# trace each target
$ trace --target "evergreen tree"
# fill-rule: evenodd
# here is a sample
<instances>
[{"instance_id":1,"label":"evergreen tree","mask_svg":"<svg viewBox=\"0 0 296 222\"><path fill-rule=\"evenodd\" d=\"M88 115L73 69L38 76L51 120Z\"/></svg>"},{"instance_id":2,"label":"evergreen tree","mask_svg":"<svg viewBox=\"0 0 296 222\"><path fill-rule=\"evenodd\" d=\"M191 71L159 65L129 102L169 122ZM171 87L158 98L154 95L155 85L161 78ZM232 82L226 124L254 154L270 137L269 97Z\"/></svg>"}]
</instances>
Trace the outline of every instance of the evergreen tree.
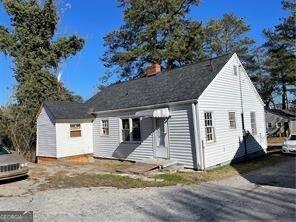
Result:
<instances>
[{"instance_id":1,"label":"evergreen tree","mask_svg":"<svg viewBox=\"0 0 296 222\"><path fill-rule=\"evenodd\" d=\"M11 19L12 29L6 28L0 25L0 50L13 58L14 66L14 74L17 84L15 95L15 103L1 110L0 121L2 128L6 129L8 134L13 142L16 149L31 149L35 140L35 117L40 106L45 100L74 100L78 97L73 96L58 80L55 74L57 68L60 62L65 59L81 50L84 44L84 40L76 36L65 37L60 39L55 39L54 35L58 22L58 17L54 0L45 0L42 5L36 0L0 0ZM16 132L8 132L12 128L17 129L24 133L20 136L15 137Z\"/></svg>"},{"instance_id":2,"label":"evergreen tree","mask_svg":"<svg viewBox=\"0 0 296 222\"><path fill-rule=\"evenodd\" d=\"M279 25L275 26L274 30L263 30L267 40L264 46L266 50L266 59L265 63L266 69L270 74L270 76L273 80L276 87L282 99L282 109L286 109L289 101L288 96L291 95L289 92L295 90L296 86L296 48L295 44L296 34L296 4L294 1L286 0L282 2L283 8L289 12L288 17L283 19Z\"/></svg>"},{"instance_id":3,"label":"evergreen tree","mask_svg":"<svg viewBox=\"0 0 296 222\"><path fill-rule=\"evenodd\" d=\"M205 56L202 51L203 37L203 30L200 22L190 20L186 17L190 11L190 7L194 5L198 5L199 0L164 0L160 1L156 0L119 0L120 6L124 11L124 23L119 29L108 34L104 39L107 49L102 58L106 67L112 69L112 73L116 73L121 80L125 80L143 75L144 70L147 65L156 63L161 65L163 69L171 69L178 66L189 63Z\"/></svg>"},{"instance_id":4,"label":"evergreen tree","mask_svg":"<svg viewBox=\"0 0 296 222\"><path fill-rule=\"evenodd\" d=\"M207 53L210 57L214 57L236 52L239 54L242 59L246 59L249 57L250 53L249 53L254 41L246 35L250 28L246 23L244 19L239 18L232 14L224 14L222 18L217 20L213 19L208 22L205 28L205 34L206 38L205 45L205 49Z\"/></svg>"}]
</instances>

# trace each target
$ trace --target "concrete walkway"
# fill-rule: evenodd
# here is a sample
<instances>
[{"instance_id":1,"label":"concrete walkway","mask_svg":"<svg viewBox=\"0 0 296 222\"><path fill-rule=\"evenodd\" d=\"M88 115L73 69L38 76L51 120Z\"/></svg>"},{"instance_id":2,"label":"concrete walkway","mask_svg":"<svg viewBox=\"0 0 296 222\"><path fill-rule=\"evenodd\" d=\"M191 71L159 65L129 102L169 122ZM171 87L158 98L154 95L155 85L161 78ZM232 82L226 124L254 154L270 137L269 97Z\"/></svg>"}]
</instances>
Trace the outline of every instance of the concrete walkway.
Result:
<instances>
[{"instance_id":1,"label":"concrete walkway","mask_svg":"<svg viewBox=\"0 0 296 222\"><path fill-rule=\"evenodd\" d=\"M201 185L138 189L120 190L113 188L89 188L72 189L38 192L36 194L19 197L6 197L0 198L0 210L34 210L34 221L154 221L256 221L294 221L296 217L296 189L295 185L296 181L296 168L295 157L290 156L286 156L286 160L276 165L269 167L244 175L237 176L220 181L207 183Z\"/></svg>"}]
</instances>

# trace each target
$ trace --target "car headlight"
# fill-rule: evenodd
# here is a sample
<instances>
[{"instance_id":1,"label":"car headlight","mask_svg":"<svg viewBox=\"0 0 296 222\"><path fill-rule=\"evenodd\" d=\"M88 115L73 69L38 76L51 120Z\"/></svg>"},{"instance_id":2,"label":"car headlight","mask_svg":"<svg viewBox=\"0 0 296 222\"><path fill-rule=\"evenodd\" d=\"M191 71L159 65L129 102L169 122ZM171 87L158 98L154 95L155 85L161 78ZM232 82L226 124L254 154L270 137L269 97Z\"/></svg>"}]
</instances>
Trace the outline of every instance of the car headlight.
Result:
<instances>
[{"instance_id":1,"label":"car headlight","mask_svg":"<svg viewBox=\"0 0 296 222\"><path fill-rule=\"evenodd\" d=\"M21 162L20 167L24 168L22 167L27 167L28 165L28 163L22 163Z\"/></svg>"}]
</instances>

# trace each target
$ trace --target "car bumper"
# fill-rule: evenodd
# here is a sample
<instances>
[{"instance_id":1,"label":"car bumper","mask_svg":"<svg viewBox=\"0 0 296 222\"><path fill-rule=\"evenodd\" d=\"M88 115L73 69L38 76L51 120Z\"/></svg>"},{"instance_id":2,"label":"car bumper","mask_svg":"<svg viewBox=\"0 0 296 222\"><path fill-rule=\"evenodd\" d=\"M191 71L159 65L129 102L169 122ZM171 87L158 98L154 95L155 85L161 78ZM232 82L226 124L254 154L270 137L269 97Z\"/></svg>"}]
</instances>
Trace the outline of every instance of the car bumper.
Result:
<instances>
[{"instance_id":1,"label":"car bumper","mask_svg":"<svg viewBox=\"0 0 296 222\"><path fill-rule=\"evenodd\" d=\"M296 154L296 149L292 148L284 147L282 149L282 153Z\"/></svg>"},{"instance_id":2,"label":"car bumper","mask_svg":"<svg viewBox=\"0 0 296 222\"><path fill-rule=\"evenodd\" d=\"M28 171L28 167L22 167L24 168L20 168L17 170L4 172L0 172L0 181L10 179L26 176L27 175L29 170Z\"/></svg>"}]
</instances>

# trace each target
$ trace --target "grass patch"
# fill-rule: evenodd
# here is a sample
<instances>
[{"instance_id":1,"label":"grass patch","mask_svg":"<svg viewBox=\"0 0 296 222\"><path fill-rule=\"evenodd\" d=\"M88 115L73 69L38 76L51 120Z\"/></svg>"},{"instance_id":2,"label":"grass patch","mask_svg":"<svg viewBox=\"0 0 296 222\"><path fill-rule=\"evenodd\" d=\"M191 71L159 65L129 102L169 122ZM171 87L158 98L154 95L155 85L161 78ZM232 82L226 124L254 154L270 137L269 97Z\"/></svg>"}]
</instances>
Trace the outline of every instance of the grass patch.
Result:
<instances>
[{"instance_id":1,"label":"grass patch","mask_svg":"<svg viewBox=\"0 0 296 222\"><path fill-rule=\"evenodd\" d=\"M155 176L153 177L157 179L162 179L166 182L169 182L177 184L197 184L210 181L223 179L240 174L244 174L261 168L267 166L273 165L282 160L281 156L276 154L268 155L250 160L223 166L217 168L211 169L201 172L184 172L168 173Z\"/></svg>"},{"instance_id":2,"label":"grass patch","mask_svg":"<svg viewBox=\"0 0 296 222\"><path fill-rule=\"evenodd\" d=\"M265 166L273 165L284 159L279 155L273 154L275 155L269 155L251 160L224 166L200 172L185 172L167 173L151 176L148 178L151 180L144 180L137 178L132 178L127 176L123 176L111 174L86 174L82 173L80 174L66 175L62 173L58 173L46 179L43 183L39 185L39 189L42 190L62 188L96 187L104 186L107 187L114 187L126 189L131 188L158 187L181 184L185 185L192 184L197 184L204 182L223 179L232 176L249 172L253 170L259 169ZM123 165L119 164L113 167L116 168L126 167L125 162Z\"/></svg>"},{"instance_id":3,"label":"grass patch","mask_svg":"<svg viewBox=\"0 0 296 222\"><path fill-rule=\"evenodd\" d=\"M45 182L39 185L39 190L44 190L62 188L68 188L91 187L113 187L125 189L132 188L157 187L173 185L177 184L175 182L163 181L147 181L139 179L135 179L127 176L123 176L108 174L77 174L70 176L57 174L47 179L46 178Z\"/></svg>"},{"instance_id":4,"label":"grass patch","mask_svg":"<svg viewBox=\"0 0 296 222\"><path fill-rule=\"evenodd\" d=\"M186 178L185 179L182 175L174 174L160 174L158 175L153 177L153 178L162 180L166 182L174 184L183 183L183 184L188 182Z\"/></svg>"}]
</instances>

